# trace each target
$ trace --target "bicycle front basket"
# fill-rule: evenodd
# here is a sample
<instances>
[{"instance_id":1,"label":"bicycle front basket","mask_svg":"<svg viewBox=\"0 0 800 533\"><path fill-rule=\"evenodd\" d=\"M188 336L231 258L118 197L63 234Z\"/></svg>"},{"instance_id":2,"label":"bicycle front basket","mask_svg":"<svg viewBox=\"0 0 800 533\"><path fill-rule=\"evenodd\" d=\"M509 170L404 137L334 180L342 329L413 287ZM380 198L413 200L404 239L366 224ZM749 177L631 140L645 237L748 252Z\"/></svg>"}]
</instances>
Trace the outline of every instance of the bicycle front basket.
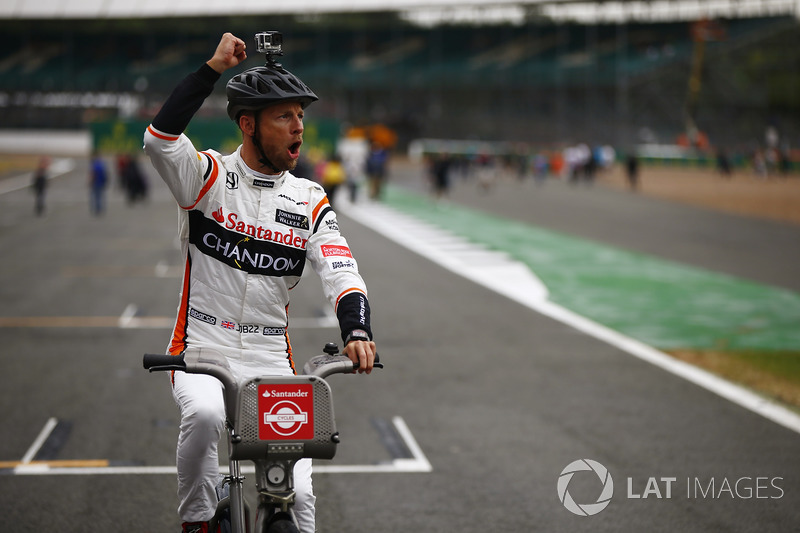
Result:
<instances>
[{"instance_id":1,"label":"bicycle front basket","mask_svg":"<svg viewBox=\"0 0 800 533\"><path fill-rule=\"evenodd\" d=\"M337 442L331 390L326 380L313 376L291 376L255 378L245 383L240 392L235 433L242 439L231 447L231 460L255 460L269 458L307 458L330 459L335 455Z\"/></svg>"}]
</instances>

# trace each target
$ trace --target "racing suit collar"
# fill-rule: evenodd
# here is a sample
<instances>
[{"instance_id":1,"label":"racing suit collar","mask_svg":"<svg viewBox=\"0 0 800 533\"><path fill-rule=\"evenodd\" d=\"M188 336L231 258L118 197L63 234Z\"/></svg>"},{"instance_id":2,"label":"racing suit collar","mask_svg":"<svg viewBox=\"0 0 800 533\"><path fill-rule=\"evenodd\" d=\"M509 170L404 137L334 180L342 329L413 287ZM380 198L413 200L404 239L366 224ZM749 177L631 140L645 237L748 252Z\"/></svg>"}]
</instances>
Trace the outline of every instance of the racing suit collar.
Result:
<instances>
[{"instance_id":1,"label":"racing suit collar","mask_svg":"<svg viewBox=\"0 0 800 533\"><path fill-rule=\"evenodd\" d=\"M279 174L273 175L265 174L255 171L248 167L241 156L241 145L237 150L236 167L241 176L241 179L250 186L255 188L272 189L277 189L281 187L286 179L288 172L284 171Z\"/></svg>"}]
</instances>

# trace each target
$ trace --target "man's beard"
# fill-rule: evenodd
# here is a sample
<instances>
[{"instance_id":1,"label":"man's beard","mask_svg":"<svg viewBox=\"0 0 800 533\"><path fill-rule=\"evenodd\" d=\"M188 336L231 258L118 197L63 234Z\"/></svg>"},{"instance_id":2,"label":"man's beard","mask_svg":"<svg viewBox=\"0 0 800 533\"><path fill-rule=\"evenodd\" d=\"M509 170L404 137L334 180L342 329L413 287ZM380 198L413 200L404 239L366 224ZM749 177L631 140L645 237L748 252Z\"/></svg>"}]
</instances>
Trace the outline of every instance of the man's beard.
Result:
<instances>
[{"instance_id":1,"label":"man's beard","mask_svg":"<svg viewBox=\"0 0 800 533\"><path fill-rule=\"evenodd\" d=\"M262 143L262 154L267 157L269 163L260 159L258 160L261 164L261 170L266 170L265 173L270 174L274 172L279 173L286 171L291 171L295 169L298 163L298 159L294 159L288 158L279 154L270 153Z\"/></svg>"}]
</instances>

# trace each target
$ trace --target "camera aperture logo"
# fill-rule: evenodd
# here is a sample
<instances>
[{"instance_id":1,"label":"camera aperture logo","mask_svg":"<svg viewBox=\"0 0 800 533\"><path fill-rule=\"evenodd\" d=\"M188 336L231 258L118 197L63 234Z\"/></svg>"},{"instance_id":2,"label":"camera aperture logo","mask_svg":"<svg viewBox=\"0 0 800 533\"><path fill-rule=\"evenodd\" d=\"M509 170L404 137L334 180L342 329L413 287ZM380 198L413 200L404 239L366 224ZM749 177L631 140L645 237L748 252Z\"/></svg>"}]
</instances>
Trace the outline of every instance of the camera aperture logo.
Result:
<instances>
[{"instance_id":1,"label":"camera aperture logo","mask_svg":"<svg viewBox=\"0 0 800 533\"><path fill-rule=\"evenodd\" d=\"M633 502L649 499L666 500L681 497L691 500L701 501L708 500L739 500L746 501L781 500L785 495L783 476L741 475L737 477L691 476L685 478L685 482L676 476L648 476L646 480L627 477L626 501ZM576 515L584 517L596 515L606 508L614 495L614 485L611 474L605 466L596 461L588 459L579 459L566 466L558 477L557 489L559 500L567 510ZM578 503L573 495L577 495L579 501L589 500L589 503ZM570 494L570 483L575 481ZM590 501L598 493L596 501ZM685 494L681 488L685 486Z\"/></svg>"},{"instance_id":2,"label":"camera aperture logo","mask_svg":"<svg viewBox=\"0 0 800 533\"><path fill-rule=\"evenodd\" d=\"M598 514L608 506L613 495L614 487L613 480L606 467L596 461L589 459L580 459L569 464L563 469L558 479L557 488L559 499L566 509L579 516L590 516ZM602 490L597 498L596 502L579 504L573 498L568 490L570 482L575 474L581 472L593 472L602 484Z\"/></svg>"}]
</instances>

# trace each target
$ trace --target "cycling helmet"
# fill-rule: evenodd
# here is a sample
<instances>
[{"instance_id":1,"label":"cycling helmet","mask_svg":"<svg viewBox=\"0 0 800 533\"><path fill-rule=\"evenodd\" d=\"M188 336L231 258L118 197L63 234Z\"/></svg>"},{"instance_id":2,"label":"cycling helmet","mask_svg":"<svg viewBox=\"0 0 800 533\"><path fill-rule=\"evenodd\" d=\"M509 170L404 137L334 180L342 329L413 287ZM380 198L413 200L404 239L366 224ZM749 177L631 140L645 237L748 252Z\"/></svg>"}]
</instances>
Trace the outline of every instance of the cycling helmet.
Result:
<instances>
[{"instance_id":1,"label":"cycling helmet","mask_svg":"<svg viewBox=\"0 0 800 533\"><path fill-rule=\"evenodd\" d=\"M279 65L275 64L252 68L234 76L227 84L226 91L228 101L227 110L228 114L232 120L236 121L240 113L245 110L257 110L278 102L291 100L299 101L303 109L318 99L314 92L297 77Z\"/></svg>"}]
</instances>

